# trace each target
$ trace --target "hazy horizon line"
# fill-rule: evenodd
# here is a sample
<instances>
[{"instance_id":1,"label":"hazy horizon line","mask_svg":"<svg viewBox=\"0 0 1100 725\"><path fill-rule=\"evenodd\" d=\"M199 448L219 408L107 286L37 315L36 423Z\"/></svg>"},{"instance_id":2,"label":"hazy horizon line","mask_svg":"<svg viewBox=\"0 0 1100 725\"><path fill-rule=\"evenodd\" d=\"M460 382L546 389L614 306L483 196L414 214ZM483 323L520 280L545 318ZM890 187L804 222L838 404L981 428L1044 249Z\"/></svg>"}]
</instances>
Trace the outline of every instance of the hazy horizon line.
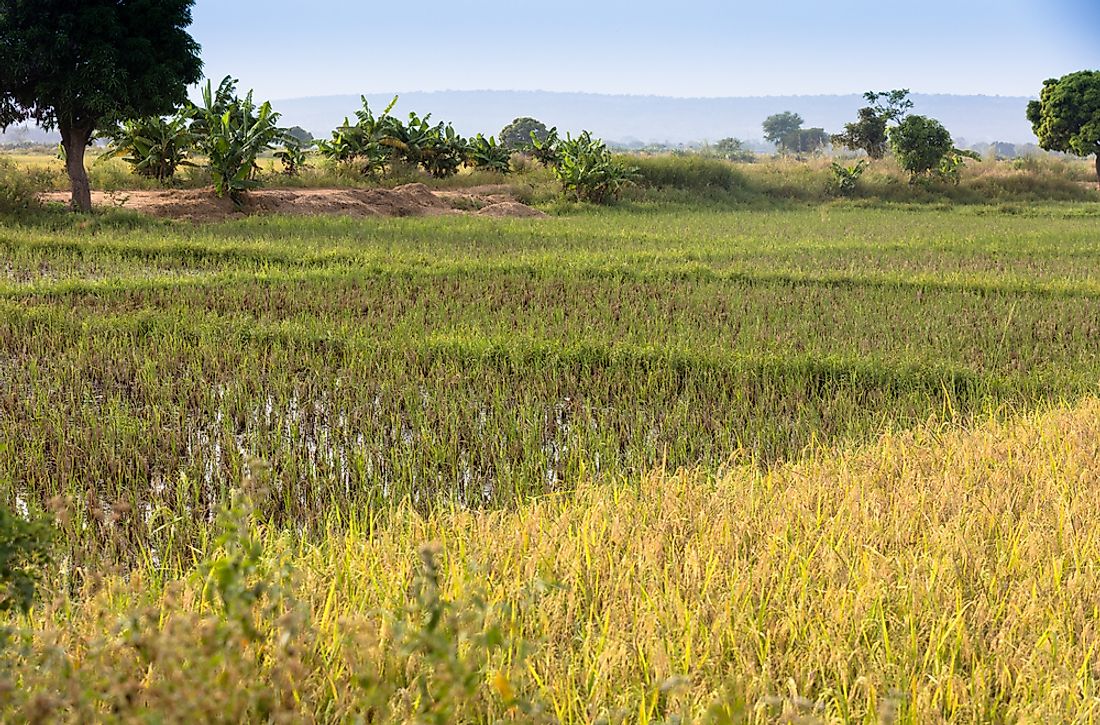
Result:
<instances>
[{"instance_id":1,"label":"hazy horizon line","mask_svg":"<svg viewBox=\"0 0 1100 725\"><path fill-rule=\"evenodd\" d=\"M417 89L407 90L372 90L355 92L329 93L313 95L272 97L272 101L290 101L320 98L336 98L348 96L373 95L429 94L436 93L525 93L553 95L579 95L634 98L654 98L678 100L770 99L775 98L829 98L862 97L865 92L829 93L797 93L754 95L679 96L655 93L644 94L638 93L587 91L565 91L538 89L527 89L454 88L429 90ZM958 93L919 91L910 91L910 95L915 97L930 96L965 98L969 97L1015 99L1035 99L1039 96L974 93Z\"/></svg>"}]
</instances>

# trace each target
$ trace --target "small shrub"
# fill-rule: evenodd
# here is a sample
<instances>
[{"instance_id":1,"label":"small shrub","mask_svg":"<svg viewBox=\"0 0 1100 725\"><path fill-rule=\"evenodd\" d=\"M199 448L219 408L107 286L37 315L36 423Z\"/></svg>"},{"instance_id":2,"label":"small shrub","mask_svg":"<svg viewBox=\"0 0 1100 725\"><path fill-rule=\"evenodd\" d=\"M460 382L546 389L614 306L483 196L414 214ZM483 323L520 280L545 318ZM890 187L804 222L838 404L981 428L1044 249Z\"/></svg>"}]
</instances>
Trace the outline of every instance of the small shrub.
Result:
<instances>
[{"instance_id":1,"label":"small shrub","mask_svg":"<svg viewBox=\"0 0 1100 725\"><path fill-rule=\"evenodd\" d=\"M546 132L545 136L539 136L532 132L531 137L531 143L527 150L531 157L547 167L556 168L560 160L560 148L561 141L556 126Z\"/></svg>"},{"instance_id":2,"label":"small shrub","mask_svg":"<svg viewBox=\"0 0 1100 725\"><path fill-rule=\"evenodd\" d=\"M26 519L0 506L0 612L17 611L27 614L34 602L39 584L49 563L53 534L53 528L42 518Z\"/></svg>"},{"instance_id":3,"label":"small shrub","mask_svg":"<svg viewBox=\"0 0 1100 725\"><path fill-rule=\"evenodd\" d=\"M300 176L302 170L308 166L308 154L306 149L296 138L289 136L284 136L284 146L276 151L274 155L282 164L283 168L282 173L286 176L295 177Z\"/></svg>"},{"instance_id":4,"label":"small shrub","mask_svg":"<svg viewBox=\"0 0 1100 725\"><path fill-rule=\"evenodd\" d=\"M853 166L845 166L834 161L831 165L832 177L830 181L830 190L834 193L841 196L852 196L858 188L858 183L869 163L865 160L861 160Z\"/></svg>"},{"instance_id":5,"label":"small shrub","mask_svg":"<svg viewBox=\"0 0 1100 725\"><path fill-rule=\"evenodd\" d=\"M973 151L954 148L941 159L939 168L937 174L940 179L947 181L957 186L960 182L961 178L961 172L964 167L967 159L981 160L981 156Z\"/></svg>"},{"instance_id":6,"label":"small shrub","mask_svg":"<svg viewBox=\"0 0 1100 725\"><path fill-rule=\"evenodd\" d=\"M20 171L15 163L8 159L0 158L0 214L18 214L29 210L37 206L36 189L30 176Z\"/></svg>"},{"instance_id":7,"label":"small shrub","mask_svg":"<svg viewBox=\"0 0 1100 725\"><path fill-rule=\"evenodd\" d=\"M190 130L197 135L199 146L207 156L216 194L220 196L228 196L239 206L244 192L259 185L256 174L259 170L256 160L261 153L271 148L283 133L277 126L280 115L272 110L270 103L266 102L257 107L250 92L243 98L236 97L236 85L233 79L225 78L216 93L209 82L203 92L204 107L191 109L196 118Z\"/></svg>"}]
</instances>

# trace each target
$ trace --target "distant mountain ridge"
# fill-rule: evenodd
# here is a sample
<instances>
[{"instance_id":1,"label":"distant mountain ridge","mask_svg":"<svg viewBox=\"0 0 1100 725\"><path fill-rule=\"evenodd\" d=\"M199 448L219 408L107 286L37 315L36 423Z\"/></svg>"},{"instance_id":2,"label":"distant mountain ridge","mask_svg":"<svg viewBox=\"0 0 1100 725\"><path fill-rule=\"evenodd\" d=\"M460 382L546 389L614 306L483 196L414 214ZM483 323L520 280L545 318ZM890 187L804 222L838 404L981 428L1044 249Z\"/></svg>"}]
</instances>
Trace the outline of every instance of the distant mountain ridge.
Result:
<instances>
[{"instance_id":1,"label":"distant mountain ridge","mask_svg":"<svg viewBox=\"0 0 1100 725\"><path fill-rule=\"evenodd\" d=\"M400 98L393 112L403 116L410 111L432 114L433 120L451 121L462 134L495 134L517 116L531 116L563 131L589 130L610 142L697 143L731 136L751 141L762 138L761 124L768 115L791 110L803 116L806 127L822 127L834 134L856 117L857 109L866 103L860 94L840 95L707 98L687 98L532 91L439 91L365 94L372 107L382 110L396 94ZM1036 141L1025 115L1028 97L1016 97L913 94L914 113L936 117L950 130L957 142L976 143L999 141L1025 143ZM361 106L358 95L342 95L278 100L272 103L283 115L283 125L300 125L317 136L326 135Z\"/></svg>"},{"instance_id":2,"label":"distant mountain ridge","mask_svg":"<svg viewBox=\"0 0 1100 725\"><path fill-rule=\"evenodd\" d=\"M588 130L610 142L691 144L733 136L750 142L762 138L761 123L769 114L794 110L804 118L806 127L822 127L832 134L841 131L843 125L855 119L857 109L866 103L860 94L840 95L695 98L530 91L421 91L400 93L372 93L366 95L373 108L381 111L396 94L400 98L393 112L403 117L410 111L432 114L433 120L451 121L464 136L476 133L496 134L515 117L531 116L564 132ZM1036 141L1025 115L1028 97L914 94L915 113L940 119L961 145L1000 141L1018 144ZM317 136L326 136L361 106L358 94L273 100L273 107L283 114L283 126L302 126ZM57 136L32 127L0 133L0 143L16 143L20 141L57 142Z\"/></svg>"}]
</instances>

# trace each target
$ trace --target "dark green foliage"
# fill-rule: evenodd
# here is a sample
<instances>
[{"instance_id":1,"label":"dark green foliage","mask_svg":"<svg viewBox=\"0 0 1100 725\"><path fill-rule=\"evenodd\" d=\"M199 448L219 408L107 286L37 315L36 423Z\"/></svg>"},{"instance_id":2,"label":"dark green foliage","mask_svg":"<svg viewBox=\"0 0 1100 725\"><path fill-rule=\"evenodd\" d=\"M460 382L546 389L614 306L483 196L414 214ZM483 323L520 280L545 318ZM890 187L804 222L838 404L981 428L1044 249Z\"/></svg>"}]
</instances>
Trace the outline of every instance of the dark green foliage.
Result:
<instances>
[{"instance_id":1,"label":"dark green foliage","mask_svg":"<svg viewBox=\"0 0 1100 725\"><path fill-rule=\"evenodd\" d=\"M260 185L255 175L259 170L256 160L261 153L271 148L284 134L277 124L280 114L273 111L268 101L258 106L254 103L251 90L244 98L236 97L235 80L226 77L215 92L209 81L203 92L203 106L191 108L196 120L191 127L196 136L199 148L206 154L214 182L215 192L220 196L229 196L237 206L243 204L243 192Z\"/></svg>"},{"instance_id":2,"label":"dark green foliage","mask_svg":"<svg viewBox=\"0 0 1100 725\"><path fill-rule=\"evenodd\" d=\"M829 143L830 137L823 128L817 127L818 128L800 129L792 138L787 141L789 149L800 155L814 153L824 148Z\"/></svg>"},{"instance_id":3,"label":"dark green foliage","mask_svg":"<svg viewBox=\"0 0 1100 725\"><path fill-rule=\"evenodd\" d=\"M185 30L190 25L193 0L19 0L0 0L0 123L2 127L30 119L61 132L75 208L86 211L91 209L90 187L83 163L84 153L96 128L123 119L168 114L186 98L186 87L201 78L199 47Z\"/></svg>"},{"instance_id":4,"label":"dark green foliage","mask_svg":"<svg viewBox=\"0 0 1100 725\"><path fill-rule=\"evenodd\" d=\"M42 518L25 519L0 505L0 612L17 611L25 613L29 611L34 601L38 585L50 560L50 554L53 537L53 528Z\"/></svg>"},{"instance_id":5,"label":"dark green foliage","mask_svg":"<svg viewBox=\"0 0 1100 725\"><path fill-rule=\"evenodd\" d=\"M357 121L354 125L345 120L345 124L334 131L332 139L317 143L322 155L339 163L358 164L363 175L372 176L383 174L396 162L412 167L419 167L436 178L444 178L454 175L466 160L468 148L466 140L456 132L450 123L430 123L431 114L422 117L414 112L409 113L407 122L403 123L389 113L398 101L396 95L381 115L375 116L364 96L362 109L356 112Z\"/></svg>"},{"instance_id":6,"label":"dark green foliage","mask_svg":"<svg viewBox=\"0 0 1100 725\"><path fill-rule=\"evenodd\" d=\"M802 129L803 119L798 113L786 112L768 117L762 124L765 139L775 144L780 151L800 155L816 152L828 144L830 136L821 128Z\"/></svg>"},{"instance_id":7,"label":"dark green foliage","mask_svg":"<svg viewBox=\"0 0 1100 725\"><path fill-rule=\"evenodd\" d=\"M841 146L853 150L864 150L872 159L880 159L884 157L887 149L887 118L880 116L872 107L864 107L859 110L859 119L853 123L846 124L844 132L833 136L832 143L836 146Z\"/></svg>"},{"instance_id":8,"label":"dark green foliage","mask_svg":"<svg viewBox=\"0 0 1100 725\"><path fill-rule=\"evenodd\" d=\"M832 144L854 150L864 150L872 159L879 159L884 157L888 147L888 124L893 123L900 123L914 103L908 98L909 92L907 88L883 92L866 92L863 97L872 105L859 109L857 122L846 124L844 133L832 136Z\"/></svg>"},{"instance_id":9,"label":"dark green foliage","mask_svg":"<svg viewBox=\"0 0 1100 725\"><path fill-rule=\"evenodd\" d=\"M540 141L546 141L550 131L542 122L530 117L521 117L515 119L501 130L499 137L501 146L511 150L519 150L527 148L532 144L532 137Z\"/></svg>"},{"instance_id":10,"label":"dark green foliage","mask_svg":"<svg viewBox=\"0 0 1100 725\"><path fill-rule=\"evenodd\" d=\"M792 151L798 144L798 137L804 120L799 114L791 112L784 112L767 117L762 125L764 138L775 145L780 149L786 151Z\"/></svg>"},{"instance_id":11,"label":"dark green foliage","mask_svg":"<svg viewBox=\"0 0 1100 725\"><path fill-rule=\"evenodd\" d=\"M344 124L333 132L331 139L318 141L318 148L321 155L337 163L357 165L361 174L365 176L373 176L384 172L392 156L391 148L383 144L383 140L391 136L393 127L401 123L388 114L399 99L395 96L379 116L374 113L365 97L361 97L362 108L356 112L356 124L351 124L346 118Z\"/></svg>"},{"instance_id":12,"label":"dark green foliage","mask_svg":"<svg viewBox=\"0 0 1100 725\"><path fill-rule=\"evenodd\" d=\"M465 139L457 133L451 124L438 123L432 126L429 122L431 114L421 118L414 113L409 113L409 124L403 127L395 126L395 132L404 136L403 147L401 157L407 164L420 167L435 178L445 178L455 175L467 158L468 145Z\"/></svg>"},{"instance_id":13,"label":"dark green foliage","mask_svg":"<svg viewBox=\"0 0 1100 725\"><path fill-rule=\"evenodd\" d=\"M560 161L560 153L559 148L561 141L556 126L549 130L544 138L540 138L534 134L531 135L531 144L529 148L529 152L534 158L545 166L553 168L557 166Z\"/></svg>"},{"instance_id":14,"label":"dark green foliage","mask_svg":"<svg viewBox=\"0 0 1100 725\"><path fill-rule=\"evenodd\" d=\"M502 145L498 144L492 136L485 138L482 134L478 134L469 142L468 163L475 168L483 169L505 174L510 172L510 161L511 153L509 149Z\"/></svg>"},{"instance_id":15,"label":"dark green foliage","mask_svg":"<svg viewBox=\"0 0 1100 725\"><path fill-rule=\"evenodd\" d=\"M942 162L953 150L953 143L950 133L937 120L918 115L908 117L889 132L890 143L901 167L910 174L911 181L939 170Z\"/></svg>"},{"instance_id":16,"label":"dark green foliage","mask_svg":"<svg viewBox=\"0 0 1100 725\"><path fill-rule=\"evenodd\" d=\"M1030 102L1027 109L1027 115L1042 148L1085 156L1096 153L1096 170L1100 181L1100 71L1079 71L1060 78L1045 81L1039 100Z\"/></svg>"},{"instance_id":17,"label":"dark green foliage","mask_svg":"<svg viewBox=\"0 0 1100 725\"><path fill-rule=\"evenodd\" d=\"M180 166L195 166L189 160L190 151L196 141L188 126L188 116L178 113L168 118L153 116L125 121L110 133L111 145L101 159L121 157L133 167L134 173L165 183L173 177Z\"/></svg>"},{"instance_id":18,"label":"dark green foliage","mask_svg":"<svg viewBox=\"0 0 1100 725\"><path fill-rule=\"evenodd\" d=\"M554 170L566 198L575 201L605 204L618 199L626 186L632 183L636 170L614 157L603 142L585 131L575 139L569 136L558 144L559 161Z\"/></svg>"},{"instance_id":19,"label":"dark green foliage","mask_svg":"<svg viewBox=\"0 0 1100 725\"><path fill-rule=\"evenodd\" d=\"M914 105L909 97L909 89L896 89L891 91L877 92L866 92L863 97L870 103L873 110L877 116L889 122L900 123Z\"/></svg>"}]
</instances>

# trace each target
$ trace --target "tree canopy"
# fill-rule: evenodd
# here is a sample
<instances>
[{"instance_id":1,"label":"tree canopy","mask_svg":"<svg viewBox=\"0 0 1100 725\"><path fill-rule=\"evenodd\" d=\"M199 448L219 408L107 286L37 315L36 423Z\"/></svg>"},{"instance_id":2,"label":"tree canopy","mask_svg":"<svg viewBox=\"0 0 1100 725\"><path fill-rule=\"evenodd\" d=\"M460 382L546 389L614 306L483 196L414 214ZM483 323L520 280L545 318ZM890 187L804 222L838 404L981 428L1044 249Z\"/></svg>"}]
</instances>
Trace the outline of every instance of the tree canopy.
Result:
<instances>
[{"instance_id":1,"label":"tree canopy","mask_svg":"<svg viewBox=\"0 0 1100 725\"><path fill-rule=\"evenodd\" d=\"M60 130L73 192L73 207L85 211L91 208L90 190L83 161L85 149L97 127L114 126L123 119L167 114L186 99L187 86L200 81L202 65L198 45L187 32L194 0L0 0L0 128L32 119L43 127Z\"/></svg>"},{"instance_id":2,"label":"tree canopy","mask_svg":"<svg viewBox=\"0 0 1100 725\"><path fill-rule=\"evenodd\" d=\"M853 150L863 150L873 159L884 158L888 145L888 124L893 123L900 123L914 103L908 98L909 93L908 88L882 92L866 92L863 97L870 105L859 109L857 121L845 125L843 133L832 136L832 143Z\"/></svg>"},{"instance_id":3,"label":"tree canopy","mask_svg":"<svg viewBox=\"0 0 1100 725\"><path fill-rule=\"evenodd\" d=\"M532 142L532 134L540 141L546 141L549 132L544 123L533 118L527 117L520 117L515 119L500 131L500 146L511 149L520 149L530 146Z\"/></svg>"},{"instance_id":4,"label":"tree canopy","mask_svg":"<svg viewBox=\"0 0 1100 725\"><path fill-rule=\"evenodd\" d=\"M1027 109L1027 115L1042 148L1085 156L1096 153L1096 164L1097 176L1100 181L1100 71L1079 71L1062 77L1045 81L1039 100L1030 102Z\"/></svg>"},{"instance_id":5,"label":"tree canopy","mask_svg":"<svg viewBox=\"0 0 1100 725\"><path fill-rule=\"evenodd\" d=\"M940 169L942 162L954 150L952 137L945 127L937 120L919 115L912 115L890 130L889 135L890 143L901 167L909 173L912 180Z\"/></svg>"},{"instance_id":6,"label":"tree canopy","mask_svg":"<svg viewBox=\"0 0 1100 725\"><path fill-rule=\"evenodd\" d=\"M789 142L796 137L803 124L803 119L799 114L789 111L769 116L762 124L765 139L780 148L790 150Z\"/></svg>"}]
</instances>

